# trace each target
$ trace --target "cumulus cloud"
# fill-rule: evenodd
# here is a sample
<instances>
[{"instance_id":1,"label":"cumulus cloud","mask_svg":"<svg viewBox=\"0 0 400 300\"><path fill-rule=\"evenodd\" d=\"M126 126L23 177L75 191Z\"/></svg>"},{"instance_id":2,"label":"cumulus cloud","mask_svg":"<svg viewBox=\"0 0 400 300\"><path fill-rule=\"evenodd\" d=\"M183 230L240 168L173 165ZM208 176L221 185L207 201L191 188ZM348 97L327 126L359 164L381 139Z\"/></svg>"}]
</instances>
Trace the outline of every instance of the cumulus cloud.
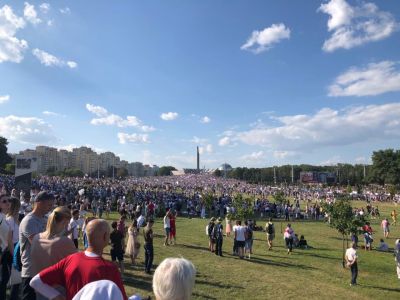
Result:
<instances>
[{"instance_id":1,"label":"cumulus cloud","mask_svg":"<svg viewBox=\"0 0 400 300\"><path fill-rule=\"evenodd\" d=\"M312 151L319 148L329 146L335 146L350 145L371 140L386 141L389 139L395 139L400 137L400 103L387 103L389 104L361 106L339 110L335 110L328 108L322 109L312 115L295 115L275 117L275 120L280 123L275 126L263 128L253 128L247 131L235 132L230 138L226 137L220 141L220 145L225 145L232 141L239 142L249 145L263 146L274 151L293 151L297 152Z\"/></svg>"},{"instance_id":2,"label":"cumulus cloud","mask_svg":"<svg viewBox=\"0 0 400 300\"><path fill-rule=\"evenodd\" d=\"M32 50L32 54L44 65L49 67L53 66L62 67L66 66L72 69L76 68L78 66L76 62L72 61L65 61L57 57L42 50L36 48Z\"/></svg>"},{"instance_id":3,"label":"cumulus cloud","mask_svg":"<svg viewBox=\"0 0 400 300\"><path fill-rule=\"evenodd\" d=\"M47 116L60 117L65 117L65 115L62 115L58 113L50 111L44 111L41 113Z\"/></svg>"},{"instance_id":4,"label":"cumulus cloud","mask_svg":"<svg viewBox=\"0 0 400 300\"><path fill-rule=\"evenodd\" d=\"M294 157L297 156L297 153L293 151L288 151L276 150L274 151L273 152L273 157L277 159L286 159L290 157Z\"/></svg>"},{"instance_id":5,"label":"cumulus cloud","mask_svg":"<svg viewBox=\"0 0 400 300\"><path fill-rule=\"evenodd\" d=\"M246 42L246 43L241 46L241 49L250 51L256 54L263 52L270 49L275 44L280 42L281 40L290 38L290 29L286 27L282 22L278 24L272 24L272 26L266 28L261 31L256 31L258 30L253 31L251 35Z\"/></svg>"},{"instance_id":6,"label":"cumulus cloud","mask_svg":"<svg viewBox=\"0 0 400 300\"><path fill-rule=\"evenodd\" d=\"M40 118L32 117L20 117L12 115L8 115L10 116L0 117L0 136L3 136L10 140L15 142L35 144L44 144L52 142L56 140L52 132L53 132L51 126Z\"/></svg>"},{"instance_id":7,"label":"cumulus cloud","mask_svg":"<svg viewBox=\"0 0 400 300\"><path fill-rule=\"evenodd\" d=\"M5 62L11 62L18 63L22 61L24 57L23 55L24 51L28 48L28 44L24 39L19 39L15 36L18 30L24 28L26 24L23 18L19 17L15 15L11 7L7 5L0 8L0 63Z\"/></svg>"},{"instance_id":8,"label":"cumulus cloud","mask_svg":"<svg viewBox=\"0 0 400 300\"><path fill-rule=\"evenodd\" d=\"M109 115L108 114L108 112L104 107L92 105L93 104L86 104L86 109L90 112L100 117Z\"/></svg>"},{"instance_id":9,"label":"cumulus cloud","mask_svg":"<svg viewBox=\"0 0 400 300\"><path fill-rule=\"evenodd\" d=\"M94 114L100 118L93 118L90 123L93 125L101 125L116 126L121 128L128 127L134 127L139 129L144 132L151 132L156 130L154 127L143 124L141 120L135 116L127 116L125 119L118 115L110 113L103 107L90 104L86 104L86 109L90 112Z\"/></svg>"},{"instance_id":10,"label":"cumulus cloud","mask_svg":"<svg viewBox=\"0 0 400 300\"><path fill-rule=\"evenodd\" d=\"M63 8L59 9L59 10L61 14L70 14L71 12L70 8L68 7Z\"/></svg>"},{"instance_id":11,"label":"cumulus cloud","mask_svg":"<svg viewBox=\"0 0 400 300\"><path fill-rule=\"evenodd\" d=\"M248 161L256 161L261 160L264 156L264 152L262 151L257 151L259 152L254 152L250 154L241 156L241 160Z\"/></svg>"},{"instance_id":12,"label":"cumulus cloud","mask_svg":"<svg viewBox=\"0 0 400 300\"><path fill-rule=\"evenodd\" d=\"M174 112L169 112L167 113L163 113L160 115L161 119L166 120L164 121L169 121L177 119L178 115L178 113Z\"/></svg>"},{"instance_id":13,"label":"cumulus cloud","mask_svg":"<svg viewBox=\"0 0 400 300\"><path fill-rule=\"evenodd\" d=\"M221 146L226 146L230 144L231 142L231 141L230 137L226 136L222 138L221 138L218 143Z\"/></svg>"},{"instance_id":14,"label":"cumulus cloud","mask_svg":"<svg viewBox=\"0 0 400 300\"><path fill-rule=\"evenodd\" d=\"M208 141L208 140L204 138L200 138L196 136L192 136L194 137L190 140L189 141L195 144L199 145L203 145L207 143Z\"/></svg>"},{"instance_id":15,"label":"cumulus cloud","mask_svg":"<svg viewBox=\"0 0 400 300\"><path fill-rule=\"evenodd\" d=\"M201 118L200 122L203 123L210 123L211 121L211 119L207 116L203 116L205 117Z\"/></svg>"},{"instance_id":16,"label":"cumulus cloud","mask_svg":"<svg viewBox=\"0 0 400 300\"><path fill-rule=\"evenodd\" d=\"M213 153L213 148L212 144L209 144L202 147L199 147L199 153L202 154L209 153L207 154Z\"/></svg>"},{"instance_id":17,"label":"cumulus cloud","mask_svg":"<svg viewBox=\"0 0 400 300\"><path fill-rule=\"evenodd\" d=\"M26 20L34 25L36 25L42 22L42 20L41 19L37 17L37 13L35 9L34 5L32 5L27 2L25 2L24 5L24 16Z\"/></svg>"},{"instance_id":18,"label":"cumulus cloud","mask_svg":"<svg viewBox=\"0 0 400 300\"><path fill-rule=\"evenodd\" d=\"M133 143L147 143L149 142L149 138L147 134L138 134L136 133L130 134L119 132L117 136L118 136L119 142L120 144Z\"/></svg>"},{"instance_id":19,"label":"cumulus cloud","mask_svg":"<svg viewBox=\"0 0 400 300\"><path fill-rule=\"evenodd\" d=\"M41 11L43 14L47 14L49 12L50 8L50 4L48 3L42 3L39 7Z\"/></svg>"},{"instance_id":20,"label":"cumulus cloud","mask_svg":"<svg viewBox=\"0 0 400 300\"><path fill-rule=\"evenodd\" d=\"M330 15L327 25L328 31L332 33L331 37L325 41L322 49L327 52L332 52L340 48L347 49L362 45L366 43L377 41L387 38L399 29L399 25L391 13L382 11L373 3L366 3L362 2L357 6L351 6L344 0L332 0L327 3L321 5L318 10L326 14Z\"/></svg>"},{"instance_id":21,"label":"cumulus cloud","mask_svg":"<svg viewBox=\"0 0 400 300\"><path fill-rule=\"evenodd\" d=\"M359 68L353 67L336 78L334 82L329 88L329 96L366 96L377 95L388 92L396 91L400 91L400 70L398 67L399 63L388 61L384 61L377 63L371 63L363 68Z\"/></svg>"},{"instance_id":22,"label":"cumulus cloud","mask_svg":"<svg viewBox=\"0 0 400 300\"><path fill-rule=\"evenodd\" d=\"M10 100L10 96L8 95L0 95L0 104L2 104L8 102Z\"/></svg>"}]
</instances>

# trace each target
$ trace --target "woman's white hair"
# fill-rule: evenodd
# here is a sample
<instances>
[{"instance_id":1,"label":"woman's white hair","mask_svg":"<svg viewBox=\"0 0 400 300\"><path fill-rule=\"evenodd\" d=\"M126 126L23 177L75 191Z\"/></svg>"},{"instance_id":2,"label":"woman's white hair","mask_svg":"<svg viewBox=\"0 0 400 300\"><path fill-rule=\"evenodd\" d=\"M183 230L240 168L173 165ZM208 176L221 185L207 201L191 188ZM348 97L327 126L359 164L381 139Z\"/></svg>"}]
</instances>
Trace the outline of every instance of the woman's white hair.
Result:
<instances>
[{"instance_id":1,"label":"woman's white hair","mask_svg":"<svg viewBox=\"0 0 400 300\"><path fill-rule=\"evenodd\" d=\"M190 261L183 258L167 258L161 262L155 271L153 278L153 291L157 300L190 300L195 281L196 270L194 266Z\"/></svg>"}]
</instances>

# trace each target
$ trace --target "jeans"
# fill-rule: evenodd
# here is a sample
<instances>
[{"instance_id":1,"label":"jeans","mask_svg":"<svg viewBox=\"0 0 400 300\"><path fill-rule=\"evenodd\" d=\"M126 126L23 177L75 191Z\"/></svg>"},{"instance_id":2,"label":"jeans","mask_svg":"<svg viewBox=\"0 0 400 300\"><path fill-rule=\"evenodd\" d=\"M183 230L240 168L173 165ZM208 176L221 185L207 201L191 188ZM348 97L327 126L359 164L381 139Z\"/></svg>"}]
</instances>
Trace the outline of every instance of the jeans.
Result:
<instances>
[{"instance_id":1,"label":"jeans","mask_svg":"<svg viewBox=\"0 0 400 300\"><path fill-rule=\"evenodd\" d=\"M286 245L288 250L291 252L293 247L293 238L291 237L289 238L285 238Z\"/></svg>"},{"instance_id":2,"label":"jeans","mask_svg":"<svg viewBox=\"0 0 400 300\"><path fill-rule=\"evenodd\" d=\"M11 254L7 249L6 251L2 253L1 258L0 273L1 271L0 292L0 299L4 299L6 298L6 294L7 284L9 280L10 276L10 266L12 258Z\"/></svg>"},{"instance_id":3,"label":"jeans","mask_svg":"<svg viewBox=\"0 0 400 300\"><path fill-rule=\"evenodd\" d=\"M144 245L145 253L145 270L146 272L150 272L153 262L154 252L153 245L147 244Z\"/></svg>"},{"instance_id":4,"label":"jeans","mask_svg":"<svg viewBox=\"0 0 400 300\"><path fill-rule=\"evenodd\" d=\"M350 267L351 273L351 284L357 284L358 269L357 262L356 262Z\"/></svg>"},{"instance_id":5,"label":"jeans","mask_svg":"<svg viewBox=\"0 0 400 300\"><path fill-rule=\"evenodd\" d=\"M22 287L22 300L36 300L36 294L34 289L30 287L30 285L29 284L32 278L31 277L27 278L24 278L23 276L21 285Z\"/></svg>"},{"instance_id":6,"label":"jeans","mask_svg":"<svg viewBox=\"0 0 400 300\"><path fill-rule=\"evenodd\" d=\"M222 238L220 239L216 239L216 245L215 254L221 256L222 256L222 248L223 240Z\"/></svg>"}]
</instances>

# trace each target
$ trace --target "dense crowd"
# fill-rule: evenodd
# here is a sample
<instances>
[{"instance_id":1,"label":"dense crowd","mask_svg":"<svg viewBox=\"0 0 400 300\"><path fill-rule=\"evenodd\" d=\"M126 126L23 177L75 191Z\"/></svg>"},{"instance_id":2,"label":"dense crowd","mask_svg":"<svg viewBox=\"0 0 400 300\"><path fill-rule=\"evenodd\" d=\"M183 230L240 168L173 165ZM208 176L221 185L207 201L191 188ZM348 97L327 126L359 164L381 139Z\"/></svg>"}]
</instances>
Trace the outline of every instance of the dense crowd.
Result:
<instances>
[{"instance_id":1,"label":"dense crowd","mask_svg":"<svg viewBox=\"0 0 400 300\"><path fill-rule=\"evenodd\" d=\"M310 246L304 236L295 233L289 221L307 219L330 221L329 216L323 209L323 203L334 203L337 198L348 196L365 201L365 207L354 208L354 214L380 218L378 204L383 201L400 201L400 195L391 195L382 187L367 186L358 191L349 192L348 188L333 187L284 185L279 187L245 183L241 181L206 175L193 175L143 178L111 179L41 177L32 181L32 186L29 192L15 190L15 179L11 176L0 176L0 242L1 260L0 299L6 299L6 291L9 287L9 299L90 299L88 295L105 292L102 299L128 299L123 284L124 256L130 257L132 265L136 265L136 260L142 247L139 236L143 235L143 248L145 256L144 271L151 275L154 255L152 226L156 217L162 217L165 234L164 246L176 243L176 216L211 218L206 228L210 251L222 257L223 238L233 236L234 241L232 253L241 259L250 258L253 252L253 231L263 230L267 235L268 249L272 250L276 233L272 218L282 218L288 222L283 234L289 256L295 248L308 249ZM153 277L153 289L157 299L173 299L171 292L187 295L179 299L189 299L194 284L195 268L189 261L182 259L170 259L160 264ZM247 195L252 202L245 201L242 205L252 207L254 219L234 220L236 206L235 199L238 194ZM352 235L354 246L346 252L346 261L352 272L352 284L356 284L357 273L356 252L358 236ZM367 223L363 228L365 249L370 251L373 242L372 229ZM114 210L120 214L119 220L110 224L101 218L108 216ZM111 243L111 263L102 258L103 249ZM389 219L383 219L381 226L386 239L390 233ZM396 241L398 275L400 280L400 244ZM261 217L270 220L263 226L257 226L255 219ZM83 252L79 252L79 234L83 235ZM397 221L397 213L394 209L391 215L393 226ZM389 248L382 239L379 249L384 251ZM175 270L169 277L165 274L165 268ZM280 196L291 201L275 201ZM180 291L171 287L182 284ZM141 299L138 294L129 299Z\"/></svg>"}]
</instances>

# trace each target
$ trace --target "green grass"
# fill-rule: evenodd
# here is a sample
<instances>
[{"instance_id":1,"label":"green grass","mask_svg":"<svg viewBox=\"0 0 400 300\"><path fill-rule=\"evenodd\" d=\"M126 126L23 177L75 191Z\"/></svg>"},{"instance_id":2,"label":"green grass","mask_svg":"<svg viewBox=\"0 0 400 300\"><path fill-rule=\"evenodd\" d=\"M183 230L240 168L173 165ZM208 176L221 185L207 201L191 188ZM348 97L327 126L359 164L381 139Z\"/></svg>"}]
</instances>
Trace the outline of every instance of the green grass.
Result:
<instances>
[{"instance_id":1,"label":"green grass","mask_svg":"<svg viewBox=\"0 0 400 300\"><path fill-rule=\"evenodd\" d=\"M165 257L183 257L192 261L197 269L196 282L192 299L284 299L297 298L318 299L331 297L337 299L398 299L400 294L400 282L397 278L395 264L392 252L386 253L375 251L366 252L359 248L359 286L350 288L350 270L342 268L342 241L336 231L322 222L292 222L292 227L298 235L303 234L313 249L305 250L295 249L292 255L287 255L280 229L280 224L276 220L276 237L273 251L268 251L264 232L255 232L254 253L251 260L241 260L231 255L233 242L233 238L225 238L223 248L225 257L219 257L208 252L208 240L204 230L208 220L177 218L177 246L163 247L163 237L162 220L157 218L154 228L155 235L154 244L154 264L158 265ZM125 286L128 296L137 293L143 296L152 295L152 277L143 272L144 252L141 248L137 267L130 267L130 259L126 258ZM380 220L371 220L374 231L374 247L383 236L380 226ZM400 224L396 227L391 225L391 235L387 242L392 249L396 238L400 236ZM389 215L394 206L379 204L382 218ZM264 225L265 221L260 220L257 225ZM360 208L365 203L354 203ZM110 259L107 248L105 257ZM362 236L359 242L362 246ZM116 215L110 217L116 219Z\"/></svg>"}]
</instances>

